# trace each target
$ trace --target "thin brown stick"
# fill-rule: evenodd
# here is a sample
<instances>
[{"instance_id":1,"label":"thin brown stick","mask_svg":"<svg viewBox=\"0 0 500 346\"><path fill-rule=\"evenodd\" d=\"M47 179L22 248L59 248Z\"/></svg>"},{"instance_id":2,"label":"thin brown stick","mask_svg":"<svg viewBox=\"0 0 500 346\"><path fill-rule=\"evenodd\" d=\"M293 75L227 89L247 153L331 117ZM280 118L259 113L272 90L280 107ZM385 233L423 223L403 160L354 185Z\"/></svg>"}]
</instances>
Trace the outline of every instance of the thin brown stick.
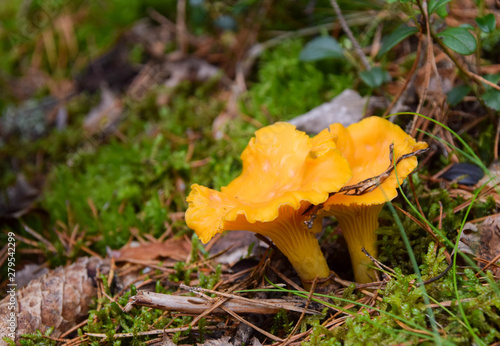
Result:
<instances>
[{"instance_id":1,"label":"thin brown stick","mask_svg":"<svg viewBox=\"0 0 500 346\"><path fill-rule=\"evenodd\" d=\"M72 339L63 344L63 346L73 346L80 345L89 340L88 336L84 335L81 336L79 336Z\"/></svg>"},{"instance_id":2,"label":"thin brown stick","mask_svg":"<svg viewBox=\"0 0 500 346\"><path fill-rule=\"evenodd\" d=\"M470 71L463 66L456 58L453 54L444 44L435 33L432 32L431 34L433 38L438 44L443 51L447 54L461 72L468 77L474 79L476 83L482 87L482 83L486 84L491 87L495 89L500 91L500 86L491 82L480 76Z\"/></svg>"},{"instance_id":3,"label":"thin brown stick","mask_svg":"<svg viewBox=\"0 0 500 346\"><path fill-rule=\"evenodd\" d=\"M177 0L177 15L176 32L177 36L178 48L183 54L187 54L188 48L187 32L186 21L186 0Z\"/></svg>"},{"instance_id":4,"label":"thin brown stick","mask_svg":"<svg viewBox=\"0 0 500 346\"><path fill-rule=\"evenodd\" d=\"M481 222L485 220L489 217L500 217L500 213L494 213L496 214L487 215L483 217L479 218L469 221L467 222L472 223L477 223Z\"/></svg>"},{"instance_id":5,"label":"thin brown stick","mask_svg":"<svg viewBox=\"0 0 500 346\"><path fill-rule=\"evenodd\" d=\"M43 335L42 334L42 338L55 341L60 342L64 342L66 343L70 340L62 338L58 337L54 337Z\"/></svg>"},{"instance_id":6,"label":"thin brown stick","mask_svg":"<svg viewBox=\"0 0 500 346\"><path fill-rule=\"evenodd\" d=\"M470 77L474 78L478 83L484 83L493 88L500 91L500 86L486 79L481 76L474 73L470 71L467 71Z\"/></svg>"},{"instance_id":7,"label":"thin brown stick","mask_svg":"<svg viewBox=\"0 0 500 346\"><path fill-rule=\"evenodd\" d=\"M460 127L460 128L457 132L458 135L461 135L476 127L478 124L485 120L490 118L490 114L485 114L485 115L478 117L472 121ZM453 114L456 114L462 116L467 116L467 112L461 112L457 110L455 110L449 114L450 118Z\"/></svg>"},{"instance_id":8,"label":"thin brown stick","mask_svg":"<svg viewBox=\"0 0 500 346\"><path fill-rule=\"evenodd\" d=\"M441 230L442 228L443 212L443 206L441 201L438 201L440 208L439 221L438 225L438 229Z\"/></svg>"},{"instance_id":9,"label":"thin brown stick","mask_svg":"<svg viewBox=\"0 0 500 346\"><path fill-rule=\"evenodd\" d=\"M409 218L423 229L427 231L434 239L434 240L440 244L438 237L436 236L432 230L428 225L423 223L417 219L412 215L408 212L404 210L396 205L393 206L405 215L405 216Z\"/></svg>"},{"instance_id":10,"label":"thin brown stick","mask_svg":"<svg viewBox=\"0 0 500 346\"><path fill-rule=\"evenodd\" d=\"M60 338L64 338L68 335L87 324L88 322L88 320L85 320L78 324L77 324L65 332L60 336Z\"/></svg>"},{"instance_id":11,"label":"thin brown stick","mask_svg":"<svg viewBox=\"0 0 500 346\"><path fill-rule=\"evenodd\" d=\"M497 161L498 161L498 148L500 136L500 119L499 119L497 124L497 128L495 140L494 149L494 160Z\"/></svg>"},{"instance_id":12,"label":"thin brown stick","mask_svg":"<svg viewBox=\"0 0 500 346\"><path fill-rule=\"evenodd\" d=\"M122 311L128 312L135 306L145 306L165 311L177 311L189 314L200 314L209 309L217 299L204 295L202 291L196 293L202 297L182 296L163 294L145 291L138 291L137 295L130 297L129 301ZM211 309L211 313L218 314L223 313L224 309L228 309L238 313L276 314L282 309L297 312L302 312L303 308L301 303L297 304L286 300L278 299L251 299L240 297L236 299L225 297L226 301L215 309ZM306 313L315 315L320 313L311 309L306 309Z\"/></svg>"},{"instance_id":13,"label":"thin brown stick","mask_svg":"<svg viewBox=\"0 0 500 346\"><path fill-rule=\"evenodd\" d=\"M427 46L426 53L426 57L424 83L424 89L415 112L420 114L421 109L426 98L430 81L431 71L431 64L433 53L433 49L432 41L430 35L430 31L426 8L426 3L422 4L417 0L418 7L419 6L424 17L426 28ZM410 132L413 136L416 129L415 123L418 116L415 114L412 124L412 128ZM422 7L425 6L425 8Z\"/></svg>"},{"instance_id":14,"label":"thin brown stick","mask_svg":"<svg viewBox=\"0 0 500 346\"><path fill-rule=\"evenodd\" d=\"M474 195L466 201L454 208L453 211L454 214L467 207L471 204L474 199ZM484 201L484 196L486 196L489 192L493 190L499 185L500 185L500 182L499 182L485 190L484 190L477 196L476 200L481 200L481 197ZM437 216L433 221L437 221L438 217L443 217L443 216ZM448 214L443 214L445 218Z\"/></svg>"},{"instance_id":15,"label":"thin brown stick","mask_svg":"<svg viewBox=\"0 0 500 346\"><path fill-rule=\"evenodd\" d=\"M410 153L400 156L394 163L392 158L393 154L393 144L389 146L391 164L389 166L386 171L377 176L366 179L356 184L342 187L339 191L339 193L343 193L346 195L361 195L372 191L376 188L387 179L398 164L403 160L411 157L418 156L428 151L428 148L420 149ZM330 193L330 197L331 196L336 193Z\"/></svg>"},{"instance_id":16,"label":"thin brown stick","mask_svg":"<svg viewBox=\"0 0 500 346\"><path fill-rule=\"evenodd\" d=\"M185 289L189 291L196 292L196 291L201 292L219 295L227 298L234 299L246 302L252 304L257 304L257 303L275 308L285 309L289 309L288 304L284 305L279 303L272 303L261 300L257 300L239 296L237 295L211 290L199 287L192 287L182 284L181 283L180 288ZM292 311L297 311L297 310L292 309ZM302 310L298 310L299 313ZM312 312L315 313L317 312Z\"/></svg>"},{"instance_id":17,"label":"thin brown stick","mask_svg":"<svg viewBox=\"0 0 500 346\"><path fill-rule=\"evenodd\" d=\"M433 336L433 334L427 331L416 329L409 327L402 322L396 319L393 320L401 327L405 330L410 331L414 333L427 335L432 336Z\"/></svg>"},{"instance_id":18,"label":"thin brown stick","mask_svg":"<svg viewBox=\"0 0 500 346\"><path fill-rule=\"evenodd\" d=\"M318 278L318 276L316 276L313 281L311 285L311 287L306 304L294 328L287 338L283 344L283 346L289 345L292 342L291 337L295 334L303 319L309 306L311 301L317 284Z\"/></svg>"},{"instance_id":19,"label":"thin brown stick","mask_svg":"<svg viewBox=\"0 0 500 346\"><path fill-rule=\"evenodd\" d=\"M352 43L355 50L363 65L366 70L370 70L371 68L367 58L363 52L357 40L354 36L343 16L341 12L340 8L336 0L330 0L332 6L336 13L338 19L344 31Z\"/></svg>"},{"instance_id":20,"label":"thin brown stick","mask_svg":"<svg viewBox=\"0 0 500 346\"><path fill-rule=\"evenodd\" d=\"M376 176L368 178L355 184L342 187L339 191L330 193L329 198L337 194L343 194L347 196L355 195L356 196L362 195L370 192L374 190L387 179L398 164L403 160L411 157L418 156L428 151L429 148L420 149L410 153L401 156L393 163L393 154L394 144L392 143L389 147L389 154L390 164L386 171L383 172ZM301 214L306 217L304 223L307 228L312 229L314 220L317 216L318 211L322 209L324 206L322 203L317 205L311 205Z\"/></svg>"},{"instance_id":21,"label":"thin brown stick","mask_svg":"<svg viewBox=\"0 0 500 346\"><path fill-rule=\"evenodd\" d=\"M33 230L28 226L25 224L23 224L24 229L31 235L37 239L45 245L49 251L53 252L57 252L55 248L49 241Z\"/></svg>"},{"instance_id":22,"label":"thin brown stick","mask_svg":"<svg viewBox=\"0 0 500 346\"><path fill-rule=\"evenodd\" d=\"M422 41L421 35L420 35L415 59L414 63L402 87L398 93L393 99L390 104L387 108L382 117L386 117L390 112L396 103L400 98L405 91L409 83L412 79L420 60Z\"/></svg>"},{"instance_id":23,"label":"thin brown stick","mask_svg":"<svg viewBox=\"0 0 500 346\"><path fill-rule=\"evenodd\" d=\"M444 307L449 306L453 305L451 304L455 304L458 302L455 300L452 300L448 301L426 305L426 307L431 308L438 308L444 306ZM460 300L461 303L473 301L476 298L465 298Z\"/></svg>"},{"instance_id":24,"label":"thin brown stick","mask_svg":"<svg viewBox=\"0 0 500 346\"><path fill-rule=\"evenodd\" d=\"M367 256L380 271L384 271L382 270L385 269L392 273L395 273L395 271L391 268L379 261L375 258L363 247L361 248L362 252Z\"/></svg>"},{"instance_id":25,"label":"thin brown stick","mask_svg":"<svg viewBox=\"0 0 500 346\"><path fill-rule=\"evenodd\" d=\"M296 284L284 275L277 269L274 266L270 265L269 268L274 272L284 281L293 288L298 291L302 291L306 292L301 287Z\"/></svg>"},{"instance_id":26,"label":"thin brown stick","mask_svg":"<svg viewBox=\"0 0 500 346\"><path fill-rule=\"evenodd\" d=\"M277 337L270 333L256 326L250 322L246 320L234 312L230 310L223 307L221 307L222 309L235 318L239 321L246 324L274 341L283 342L284 340L278 337Z\"/></svg>"},{"instance_id":27,"label":"thin brown stick","mask_svg":"<svg viewBox=\"0 0 500 346\"><path fill-rule=\"evenodd\" d=\"M412 176L410 173L408 176L408 180L410 185L417 207L419 211L422 216L425 215L422 209L417 195L415 189L413 181Z\"/></svg>"},{"instance_id":28,"label":"thin brown stick","mask_svg":"<svg viewBox=\"0 0 500 346\"><path fill-rule=\"evenodd\" d=\"M500 253L496 256L483 267L476 275L478 277L481 272L483 272L498 261L500 258Z\"/></svg>"}]
</instances>

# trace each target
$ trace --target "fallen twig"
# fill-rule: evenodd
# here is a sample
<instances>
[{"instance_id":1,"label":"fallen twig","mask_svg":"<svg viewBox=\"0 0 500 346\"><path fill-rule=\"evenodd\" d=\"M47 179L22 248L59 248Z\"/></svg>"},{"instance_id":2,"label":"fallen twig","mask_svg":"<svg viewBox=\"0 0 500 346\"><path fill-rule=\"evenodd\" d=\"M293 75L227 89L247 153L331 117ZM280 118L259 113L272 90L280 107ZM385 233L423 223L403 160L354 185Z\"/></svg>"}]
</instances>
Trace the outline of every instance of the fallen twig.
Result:
<instances>
[{"instance_id":1,"label":"fallen twig","mask_svg":"<svg viewBox=\"0 0 500 346\"><path fill-rule=\"evenodd\" d=\"M357 40L354 36L352 32L346 22L342 14L339 6L336 0L330 0L331 4L335 11L338 19L344 31L352 43L355 50L363 65L366 70L370 70L371 68L367 58L363 52Z\"/></svg>"},{"instance_id":2,"label":"fallen twig","mask_svg":"<svg viewBox=\"0 0 500 346\"><path fill-rule=\"evenodd\" d=\"M168 311L177 311L185 313L202 313L213 305L213 301L199 297L177 296L144 291L138 291L137 295L130 297L129 301L123 310L128 313L134 306L148 306L157 309ZM230 295L232 299L221 304L220 308L214 309L213 313L224 313L225 309L240 313L276 314L282 309L298 312L302 312L304 309L295 303L280 299L252 299L241 297L234 295ZM319 314L316 310L307 309L305 313L312 314ZM224 295L222 292L216 292L219 294Z\"/></svg>"}]
</instances>

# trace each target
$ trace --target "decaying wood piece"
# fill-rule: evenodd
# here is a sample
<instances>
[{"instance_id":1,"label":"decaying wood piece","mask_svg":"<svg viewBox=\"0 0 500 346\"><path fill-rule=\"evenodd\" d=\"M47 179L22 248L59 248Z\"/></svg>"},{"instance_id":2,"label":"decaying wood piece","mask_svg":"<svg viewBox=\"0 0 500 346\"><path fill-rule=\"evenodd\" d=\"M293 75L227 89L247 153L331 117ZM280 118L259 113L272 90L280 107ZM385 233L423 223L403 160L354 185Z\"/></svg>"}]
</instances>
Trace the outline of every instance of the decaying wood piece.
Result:
<instances>
[{"instance_id":1,"label":"decaying wood piece","mask_svg":"<svg viewBox=\"0 0 500 346\"><path fill-rule=\"evenodd\" d=\"M43 334L50 326L55 328L51 336L57 337L86 317L92 300L96 295L96 289L94 282L97 267L102 264L102 260L94 257L83 257L67 267L59 267L43 276L33 280L25 287L17 291L13 295L9 295L0 302L0 317L14 316L12 322L5 318L0 319L0 341L4 336L11 336L13 332L17 341L21 334L32 333L39 329ZM11 328L13 320L16 328ZM5 343L1 340L0 345Z\"/></svg>"},{"instance_id":2,"label":"decaying wood piece","mask_svg":"<svg viewBox=\"0 0 500 346\"><path fill-rule=\"evenodd\" d=\"M174 311L199 314L210 308L213 302L211 300L199 297L177 296L145 291L138 291L137 295L130 297L129 301L124 309L127 313L135 306L146 306L166 311ZM301 312L305 309L296 303L280 299L252 299L240 297L240 299L231 299L221 305L226 309L238 313L276 314L282 309L292 311ZM221 314L225 313L224 309L217 308L212 312ZM312 314L318 314L316 310L307 309L305 313Z\"/></svg>"}]
</instances>

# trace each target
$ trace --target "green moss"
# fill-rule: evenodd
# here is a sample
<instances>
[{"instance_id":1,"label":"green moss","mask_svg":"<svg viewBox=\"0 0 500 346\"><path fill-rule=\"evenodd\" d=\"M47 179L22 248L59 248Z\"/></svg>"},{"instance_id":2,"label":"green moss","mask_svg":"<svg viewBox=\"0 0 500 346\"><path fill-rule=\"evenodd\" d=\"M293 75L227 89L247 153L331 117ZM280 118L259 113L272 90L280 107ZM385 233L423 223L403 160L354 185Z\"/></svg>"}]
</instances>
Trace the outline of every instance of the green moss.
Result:
<instances>
[{"instance_id":1,"label":"green moss","mask_svg":"<svg viewBox=\"0 0 500 346\"><path fill-rule=\"evenodd\" d=\"M368 314L364 307L362 313L346 319L345 324L330 331L326 330L318 324L313 330L310 342L304 345L371 345L421 342L422 338L428 338L429 320L423 298L425 294L429 294L433 301L442 302L447 306L433 308L437 324L441 330L442 344L470 344L473 338L469 328L463 323L459 307L456 302L446 305L447 302L456 300L453 282L456 278L459 291L459 298L471 327L480 338L488 344L500 339L499 328L500 319L498 312L500 302L499 289L490 272L487 275L491 284L483 284L484 280L477 278L473 270L468 269L454 277L451 271L439 280L428 284L424 288L415 286L414 281L417 275L403 275L400 269L396 268L395 275L386 285L384 289L378 292L382 298L382 302L376 302L375 307L381 312ZM423 281L440 275L447 267L443 247L436 254L434 244L430 243L426 254L420 267ZM344 296L353 301L357 298L351 294L353 288L349 287L344 291ZM412 331L401 328L401 323L412 329Z\"/></svg>"},{"instance_id":2,"label":"green moss","mask_svg":"<svg viewBox=\"0 0 500 346\"><path fill-rule=\"evenodd\" d=\"M313 330L309 342L303 342L303 346L318 346L322 345L333 346L339 346L343 344L335 338L333 333L323 326L322 326L318 320L313 322Z\"/></svg>"},{"instance_id":3,"label":"green moss","mask_svg":"<svg viewBox=\"0 0 500 346\"><path fill-rule=\"evenodd\" d=\"M41 204L45 210L50 210L51 222L61 221L66 224L81 225L80 230L90 237L98 236L93 248L104 254L106 246L117 249L128 241L131 227L158 237L163 231L165 220L169 221L171 212L183 211L188 207L185 198L192 183L197 183L218 188L229 183L241 170L240 154L255 130L252 126L237 119L228 123L224 130L232 139L214 140L211 131L211 124L223 109L224 103L213 97L213 82L199 86L187 84L174 91L170 91L173 103L167 108L159 108L150 101L165 90L160 88L152 91L143 103L131 106L122 125L122 131L130 140L126 142L112 139L104 143L90 139L78 145L76 151L67 154L67 161L70 165L58 165L52 170ZM174 228L178 235L188 231L183 222L175 222ZM191 161L204 161L202 165L191 166ZM63 253L52 260L63 262ZM156 122L145 121L147 117L153 118ZM58 239L54 236L53 241L57 248ZM190 161L185 161L189 151L191 156ZM78 250L71 255L78 256Z\"/></svg>"},{"instance_id":4,"label":"green moss","mask_svg":"<svg viewBox=\"0 0 500 346\"><path fill-rule=\"evenodd\" d=\"M275 316L273 319L273 324L270 332L274 335L281 337L288 335L293 329L293 326L294 322L289 320L290 319L286 310L280 309L280 310Z\"/></svg>"},{"instance_id":5,"label":"green moss","mask_svg":"<svg viewBox=\"0 0 500 346\"><path fill-rule=\"evenodd\" d=\"M265 124L281 120L288 120L296 116L300 115L329 100L347 88L352 87L354 80L354 75L346 70L342 66L332 62L325 66L323 62L314 63L308 62L300 62L298 56L304 44L300 39L285 41L277 47L264 53L259 66L257 82L249 90L246 104L246 114L252 114Z\"/></svg>"},{"instance_id":6,"label":"green moss","mask_svg":"<svg viewBox=\"0 0 500 346\"><path fill-rule=\"evenodd\" d=\"M418 197L424 215L436 228L433 232L439 241L447 247L448 251L452 252L452 243L456 238L457 232L460 228L466 212L466 207L456 212L455 208L463 203L464 199L459 196L451 198L449 194L449 190L438 187L429 190L415 173L413 176L415 193ZM380 215L380 227L377 231L378 237L379 260L393 267L399 267L403 273L413 273L413 269L409 261L408 253L403 241L401 233L397 226L393 221L393 216L385 207ZM400 211L396 211L402 223L406 234L409 240L418 263L422 263L430 242L436 241L428 232ZM495 213L496 206L493 199L489 198L484 202L476 201L468 218L474 219ZM408 212L417 220L421 221L420 216L402 202L402 197L392 202L397 206ZM413 194L409 188L409 184L404 184L404 190L407 197L415 204ZM441 229L439 229L439 220L442 212Z\"/></svg>"},{"instance_id":7,"label":"green moss","mask_svg":"<svg viewBox=\"0 0 500 346\"><path fill-rule=\"evenodd\" d=\"M475 151L480 157L482 162L489 163L493 161L493 150L490 150L494 147L496 132L496 128L491 124L485 127L485 129L480 132L477 146L479 147Z\"/></svg>"}]
</instances>

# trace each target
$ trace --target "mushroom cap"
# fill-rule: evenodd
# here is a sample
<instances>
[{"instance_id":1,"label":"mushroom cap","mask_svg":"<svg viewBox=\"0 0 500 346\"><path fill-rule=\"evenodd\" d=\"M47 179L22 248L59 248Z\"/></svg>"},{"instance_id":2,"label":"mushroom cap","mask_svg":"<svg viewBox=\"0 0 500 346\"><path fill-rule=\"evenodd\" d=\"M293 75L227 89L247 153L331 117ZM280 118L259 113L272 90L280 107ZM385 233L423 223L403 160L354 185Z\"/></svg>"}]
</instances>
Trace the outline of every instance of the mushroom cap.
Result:
<instances>
[{"instance_id":1,"label":"mushroom cap","mask_svg":"<svg viewBox=\"0 0 500 346\"><path fill-rule=\"evenodd\" d=\"M381 117L373 116L344 128L341 124L334 124L330 126L330 131L336 140L338 148L349 162L353 175L351 179L346 185L353 185L370 178L379 176L388 169L393 159L390 155L390 145L394 143L394 156L396 160L402 156L427 147L427 143L417 141L403 131L400 127ZM418 165L417 157L413 156L402 160L384 181L372 191L361 195L350 196L342 194L335 194L323 205L327 208L333 205L349 205L353 204L364 205L382 204L393 199L397 196L398 180L400 184Z\"/></svg>"},{"instance_id":2,"label":"mushroom cap","mask_svg":"<svg viewBox=\"0 0 500 346\"><path fill-rule=\"evenodd\" d=\"M280 217L280 210L287 206L297 211L306 204L320 204L327 200L329 193L338 191L352 176L348 163L337 148L332 134L326 129L313 138L288 123L277 123L258 130L241 155L243 167L242 173L220 192L195 184L191 188L191 192L187 198L189 205L186 215L186 224L195 231L204 243L208 242L216 233L236 229L249 230L261 223L272 222ZM283 217L290 217L290 213L286 213Z\"/></svg>"}]
</instances>

